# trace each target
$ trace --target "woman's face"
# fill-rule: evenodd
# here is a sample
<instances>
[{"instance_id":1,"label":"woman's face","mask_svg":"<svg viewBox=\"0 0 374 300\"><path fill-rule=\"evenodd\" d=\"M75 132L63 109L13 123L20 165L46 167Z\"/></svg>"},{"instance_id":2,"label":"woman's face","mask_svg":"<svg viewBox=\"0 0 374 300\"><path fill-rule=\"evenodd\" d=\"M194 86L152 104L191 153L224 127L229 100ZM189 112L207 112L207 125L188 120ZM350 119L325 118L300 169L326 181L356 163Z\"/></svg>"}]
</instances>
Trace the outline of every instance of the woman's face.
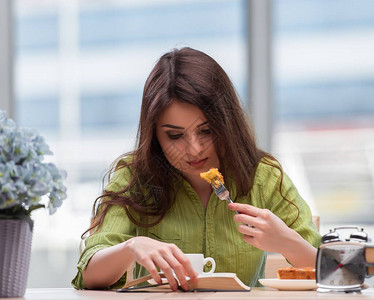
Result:
<instances>
[{"instance_id":1,"label":"woman's face","mask_svg":"<svg viewBox=\"0 0 374 300\"><path fill-rule=\"evenodd\" d=\"M166 157L172 166L181 171L185 176L198 175L202 172L207 171L212 167L219 168L219 160L214 145L213 136L211 132L210 127L204 114L198 107L190 104L174 101L162 112L156 124L156 132L157 138Z\"/></svg>"}]
</instances>

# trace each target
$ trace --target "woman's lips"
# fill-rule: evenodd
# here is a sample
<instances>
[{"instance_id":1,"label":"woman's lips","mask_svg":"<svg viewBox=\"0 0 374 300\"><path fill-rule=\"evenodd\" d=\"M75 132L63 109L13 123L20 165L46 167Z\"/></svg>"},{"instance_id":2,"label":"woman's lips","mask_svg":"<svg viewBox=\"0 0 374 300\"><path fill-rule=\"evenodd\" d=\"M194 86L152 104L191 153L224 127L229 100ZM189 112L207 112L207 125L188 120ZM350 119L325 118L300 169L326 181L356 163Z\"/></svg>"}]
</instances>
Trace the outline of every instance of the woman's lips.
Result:
<instances>
[{"instance_id":1,"label":"woman's lips","mask_svg":"<svg viewBox=\"0 0 374 300\"><path fill-rule=\"evenodd\" d=\"M195 161L186 162L191 166L194 167L199 167L203 166L206 162L208 158L206 158L201 160Z\"/></svg>"}]
</instances>

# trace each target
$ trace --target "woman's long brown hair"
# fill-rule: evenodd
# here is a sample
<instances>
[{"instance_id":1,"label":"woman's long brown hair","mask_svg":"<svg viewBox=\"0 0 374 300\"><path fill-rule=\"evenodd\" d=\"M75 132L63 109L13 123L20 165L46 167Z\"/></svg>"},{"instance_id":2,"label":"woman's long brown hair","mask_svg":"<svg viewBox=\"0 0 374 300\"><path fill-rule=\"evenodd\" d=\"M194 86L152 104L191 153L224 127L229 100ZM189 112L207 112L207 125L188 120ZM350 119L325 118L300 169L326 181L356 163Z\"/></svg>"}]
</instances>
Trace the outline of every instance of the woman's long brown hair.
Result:
<instances>
[{"instance_id":1,"label":"woman's long brown hair","mask_svg":"<svg viewBox=\"0 0 374 300\"><path fill-rule=\"evenodd\" d=\"M128 184L121 191L115 192L104 190L101 196L97 198L93 207L93 214L91 226L82 236L88 232L99 228L110 205L122 205L130 220L138 226L147 227L153 226L160 222L171 207L174 200L173 188L180 177L178 170L174 169L165 157L155 134L155 125L158 117L165 108L173 101L178 101L195 105L205 114L214 138L215 148L219 158L223 175L230 173L236 186L239 197L247 194L252 187L256 168L262 158L267 158L264 162L279 169L281 173L281 188L283 177L283 172L281 167L271 155L257 148L254 135L249 126L240 104L237 94L228 76L216 61L205 53L189 48L183 48L174 50L163 55L152 70L144 86L140 119L135 150L122 156L113 163L109 176L117 169L125 167L131 169L131 178ZM138 216L144 216L151 217L144 219Z\"/></svg>"}]
</instances>

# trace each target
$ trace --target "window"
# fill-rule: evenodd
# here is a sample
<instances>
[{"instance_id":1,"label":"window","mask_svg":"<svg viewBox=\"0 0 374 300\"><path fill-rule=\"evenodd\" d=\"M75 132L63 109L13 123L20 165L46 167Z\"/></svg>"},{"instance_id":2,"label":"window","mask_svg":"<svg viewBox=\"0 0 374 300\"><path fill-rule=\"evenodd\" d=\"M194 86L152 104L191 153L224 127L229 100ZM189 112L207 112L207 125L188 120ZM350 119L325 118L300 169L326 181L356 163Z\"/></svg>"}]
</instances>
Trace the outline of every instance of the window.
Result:
<instances>
[{"instance_id":1,"label":"window","mask_svg":"<svg viewBox=\"0 0 374 300\"><path fill-rule=\"evenodd\" d=\"M314 211L321 216L321 220L328 228L340 224L359 224L373 231L374 164L374 121L374 58L372 54L374 50L374 3L368 0L350 1L275 0L274 5L274 55L276 120L274 138L275 149L283 160L304 197L312 203ZM328 231L322 227L321 232Z\"/></svg>"}]
</instances>

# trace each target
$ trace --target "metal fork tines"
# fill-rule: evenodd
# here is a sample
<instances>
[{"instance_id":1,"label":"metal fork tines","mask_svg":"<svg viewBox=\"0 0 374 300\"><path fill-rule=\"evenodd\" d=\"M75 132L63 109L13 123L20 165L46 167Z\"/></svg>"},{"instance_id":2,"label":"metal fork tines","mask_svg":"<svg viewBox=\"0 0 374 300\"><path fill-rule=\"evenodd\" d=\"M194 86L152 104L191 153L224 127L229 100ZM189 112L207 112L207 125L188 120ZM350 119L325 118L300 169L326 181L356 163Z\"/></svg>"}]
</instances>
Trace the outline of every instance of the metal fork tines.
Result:
<instances>
[{"instance_id":1,"label":"metal fork tines","mask_svg":"<svg viewBox=\"0 0 374 300\"><path fill-rule=\"evenodd\" d=\"M220 181L218 188L215 187L213 183L211 183L211 185L214 191L220 200L226 200L230 203L234 203L233 202L230 197L229 192L225 186ZM239 214L239 212L237 211L234 212L237 214ZM250 225L246 224L244 225L248 226ZM254 226L249 226L252 227Z\"/></svg>"},{"instance_id":2,"label":"metal fork tines","mask_svg":"<svg viewBox=\"0 0 374 300\"><path fill-rule=\"evenodd\" d=\"M225 186L220 182L220 183L217 189L214 185L215 184L211 184L212 187L214 191L218 197L218 198L222 200L226 200L230 203L234 203L233 202L230 197L229 192ZM236 211L235 210L236 214L240 214Z\"/></svg>"},{"instance_id":3,"label":"metal fork tines","mask_svg":"<svg viewBox=\"0 0 374 300\"><path fill-rule=\"evenodd\" d=\"M232 201L230 197L229 192L226 188L221 182L218 187L217 189L214 184L211 184L214 191L218 197L222 200L226 200L231 203L232 203Z\"/></svg>"}]
</instances>

